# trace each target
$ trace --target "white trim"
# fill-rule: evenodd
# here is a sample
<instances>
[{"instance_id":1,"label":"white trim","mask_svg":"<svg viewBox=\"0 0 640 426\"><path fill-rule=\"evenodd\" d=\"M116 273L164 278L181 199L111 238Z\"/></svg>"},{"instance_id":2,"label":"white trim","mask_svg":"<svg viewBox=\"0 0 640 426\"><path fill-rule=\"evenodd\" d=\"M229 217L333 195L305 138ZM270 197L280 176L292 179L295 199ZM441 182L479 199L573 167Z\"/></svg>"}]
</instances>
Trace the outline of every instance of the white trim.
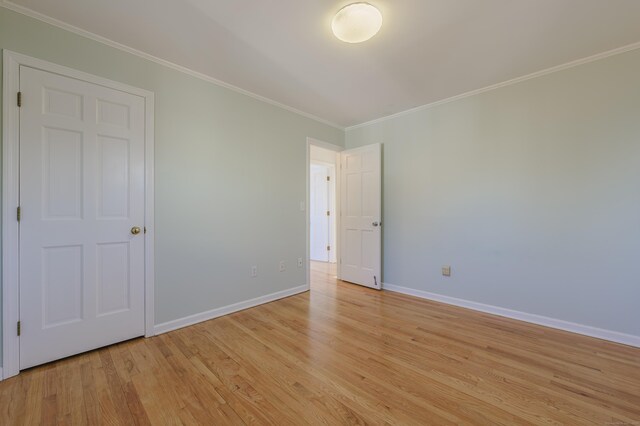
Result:
<instances>
[{"instance_id":1,"label":"white trim","mask_svg":"<svg viewBox=\"0 0 640 426\"><path fill-rule=\"evenodd\" d=\"M396 118L438 106L444 104L490 91L554 73L588 63L600 60L612 56L634 50L640 49L640 42L631 44L583 58L512 79L485 87L426 104L403 111L344 128L345 132Z\"/></svg>"},{"instance_id":2,"label":"white trim","mask_svg":"<svg viewBox=\"0 0 640 426\"><path fill-rule=\"evenodd\" d=\"M421 298L470 309L539 325L579 334L636 347L640 347L640 336L632 335L562 320L485 304L405 287L384 283L383 289L389 291L396 292Z\"/></svg>"},{"instance_id":3,"label":"white trim","mask_svg":"<svg viewBox=\"0 0 640 426\"><path fill-rule=\"evenodd\" d=\"M305 176L306 187L305 210L304 209L306 228L306 256L305 260L306 270L306 285L310 289L310 213L309 209L310 203L310 165L311 161L310 150L311 145L336 152L337 153L342 151L346 148L337 145L325 142L309 137L307 137L306 144L306 178ZM341 279L340 248L340 216L338 212L340 212L340 193L339 185L340 181L339 164L336 160L335 168L336 170L335 177L336 181L335 200L335 209L336 213L335 217L336 235L335 248L336 252L337 274L337 278Z\"/></svg>"},{"instance_id":4,"label":"white trim","mask_svg":"<svg viewBox=\"0 0 640 426\"><path fill-rule=\"evenodd\" d=\"M307 142L312 145L325 149L337 152L341 152L341 151L345 150L345 148L341 146L326 142L316 139L309 137L307 137Z\"/></svg>"},{"instance_id":5,"label":"white trim","mask_svg":"<svg viewBox=\"0 0 640 426\"><path fill-rule=\"evenodd\" d=\"M7 0L0 0L0 6L73 33L111 47L134 55L153 62L225 88L288 111L323 124L333 127L340 130L344 130L344 126L339 125L330 121L252 92L215 78L205 74L149 54L72 25L33 10L24 6L13 3Z\"/></svg>"},{"instance_id":6,"label":"white trim","mask_svg":"<svg viewBox=\"0 0 640 426\"><path fill-rule=\"evenodd\" d=\"M144 220L145 256L145 337L150 337L154 336L155 320L155 237L155 215L154 211L155 199L155 180L154 176L155 158L154 152L155 140L155 132L154 128L155 118L155 95L150 91L145 98L145 216Z\"/></svg>"},{"instance_id":7,"label":"white trim","mask_svg":"<svg viewBox=\"0 0 640 426\"><path fill-rule=\"evenodd\" d=\"M13 55L5 49L3 55L3 161L2 203L3 207L2 222L2 314L3 341L2 352L3 379L17 374L19 370L19 341L16 332L16 325L19 317L18 270L18 257L19 229L16 214L16 209L18 205L19 184L18 180L19 172L19 112L16 102L16 94L19 89L19 64Z\"/></svg>"},{"instance_id":8,"label":"white trim","mask_svg":"<svg viewBox=\"0 0 640 426\"><path fill-rule=\"evenodd\" d=\"M155 334L161 334L226 315L291 296L309 291L307 285L300 286L266 295L211 310L191 315L178 319L162 323L155 326Z\"/></svg>"},{"instance_id":9,"label":"white trim","mask_svg":"<svg viewBox=\"0 0 640 426\"><path fill-rule=\"evenodd\" d=\"M15 217L19 199L19 110L16 104L15 94L20 90L19 79L19 67L22 65L73 78L139 96L145 99L145 226L147 230L145 237L145 336L152 336L154 328L154 184L153 158L154 148L154 94L148 91L14 52L4 49L3 54L3 127L3 216L2 220L3 230L2 246L3 260L2 282L3 332L3 366L4 378L19 374L19 339L14 329L19 318L19 294L18 223Z\"/></svg>"},{"instance_id":10,"label":"white trim","mask_svg":"<svg viewBox=\"0 0 640 426\"><path fill-rule=\"evenodd\" d=\"M150 91L125 84L102 77L87 73L78 70L54 63L32 57L19 53L4 49L4 55L13 58L14 62L18 66L22 65L41 70L84 81L94 84L128 93L145 98L149 98L153 99L154 93ZM16 107L15 102L9 105ZM16 86L15 90L20 89ZM11 98L12 102L15 99Z\"/></svg>"}]
</instances>

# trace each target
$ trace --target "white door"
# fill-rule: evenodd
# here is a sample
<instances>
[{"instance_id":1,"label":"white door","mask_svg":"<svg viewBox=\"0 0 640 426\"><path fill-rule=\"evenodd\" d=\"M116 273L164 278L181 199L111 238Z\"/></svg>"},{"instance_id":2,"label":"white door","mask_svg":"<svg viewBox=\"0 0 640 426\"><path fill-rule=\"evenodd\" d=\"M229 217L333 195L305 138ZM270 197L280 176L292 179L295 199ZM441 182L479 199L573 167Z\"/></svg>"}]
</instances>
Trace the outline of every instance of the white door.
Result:
<instances>
[{"instance_id":1,"label":"white door","mask_svg":"<svg viewBox=\"0 0 640 426\"><path fill-rule=\"evenodd\" d=\"M20 85L22 104L20 111L20 269L20 369L26 368L138 336L144 335L144 167L145 111L142 97L32 68L20 66Z\"/></svg>"},{"instance_id":2,"label":"white door","mask_svg":"<svg viewBox=\"0 0 640 426\"><path fill-rule=\"evenodd\" d=\"M328 262L330 259L330 227L329 186L330 182L326 179L329 175L329 171L327 166L316 164L311 164L310 189L310 260Z\"/></svg>"},{"instance_id":3,"label":"white door","mask_svg":"<svg viewBox=\"0 0 640 426\"><path fill-rule=\"evenodd\" d=\"M342 151L340 155L341 159L341 219L340 223L341 231L341 279L373 288L380 289L382 285L381 276L381 144L375 144L354 149Z\"/></svg>"}]
</instances>

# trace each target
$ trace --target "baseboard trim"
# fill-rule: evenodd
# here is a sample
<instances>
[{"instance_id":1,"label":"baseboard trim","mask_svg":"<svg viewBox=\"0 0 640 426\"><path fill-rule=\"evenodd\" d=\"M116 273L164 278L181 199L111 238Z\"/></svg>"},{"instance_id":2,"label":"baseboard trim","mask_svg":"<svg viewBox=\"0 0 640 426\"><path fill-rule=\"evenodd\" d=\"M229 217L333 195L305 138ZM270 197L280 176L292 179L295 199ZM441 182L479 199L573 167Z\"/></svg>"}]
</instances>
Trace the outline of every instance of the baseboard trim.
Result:
<instances>
[{"instance_id":1,"label":"baseboard trim","mask_svg":"<svg viewBox=\"0 0 640 426\"><path fill-rule=\"evenodd\" d=\"M0 367L0 381L4 380L4 377L2 367Z\"/></svg>"},{"instance_id":2,"label":"baseboard trim","mask_svg":"<svg viewBox=\"0 0 640 426\"><path fill-rule=\"evenodd\" d=\"M159 324L154 327L154 331L156 335L169 332L181 328L219 317L250 308L263 304L305 292L309 290L309 285L304 285L273 293L222 307L181 318Z\"/></svg>"},{"instance_id":3,"label":"baseboard trim","mask_svg":"<svg viewBox=\"0 0 640 426\"><path fill-rule=\"evenodd\" d=\"M395 292L456 306L531 323L570 332L636 347L640 347L640 336L632 335L575 323L534 314L527 313L491 305L471 301L405 287L384 283L383 290Z\"/></svg>"}]
</instances>

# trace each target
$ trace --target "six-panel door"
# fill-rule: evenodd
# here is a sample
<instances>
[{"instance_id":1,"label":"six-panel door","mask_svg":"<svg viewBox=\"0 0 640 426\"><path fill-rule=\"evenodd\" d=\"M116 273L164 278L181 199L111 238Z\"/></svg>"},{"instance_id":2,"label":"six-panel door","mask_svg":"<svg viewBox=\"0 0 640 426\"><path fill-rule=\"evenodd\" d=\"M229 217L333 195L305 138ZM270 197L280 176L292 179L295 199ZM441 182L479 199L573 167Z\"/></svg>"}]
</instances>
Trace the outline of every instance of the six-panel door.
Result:
<instances>
[{"instance_id":1,"label":"six-panel door","mask_svg":"<svg viewBox=\"0 0 640 426\"><path fill-rule=\"evenodd\" d=\"M22 369L138 336L144 335L144 234L132 235L131 228L144 226L144 156L145 124L144 99L135 95L28 67L20 66L20 85L23 104L20 110L20 316L22 332L20 339L20 365Z\"/></svg>"},{"instance_id":2,"label":"six-panel door","mask_svg":"<svg viewBox=\"0 0 640 426\"><path fill-rule=\"evenodd\" d=\"M358 148L342 151L341 158L341 278L347 281L378 289L382 289L381 271L381 144L374 144Z\"/></svg>"}]
</instances>

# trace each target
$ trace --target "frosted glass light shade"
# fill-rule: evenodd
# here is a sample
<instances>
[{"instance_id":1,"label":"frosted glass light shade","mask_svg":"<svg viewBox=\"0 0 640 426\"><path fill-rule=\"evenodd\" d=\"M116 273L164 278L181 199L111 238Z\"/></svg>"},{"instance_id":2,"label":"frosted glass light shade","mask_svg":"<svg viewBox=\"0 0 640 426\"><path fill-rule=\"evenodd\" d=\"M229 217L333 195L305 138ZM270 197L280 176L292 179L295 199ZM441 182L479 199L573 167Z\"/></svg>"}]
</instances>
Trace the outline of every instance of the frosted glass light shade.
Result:
<instances>
[{"instance_id":1,"label":"frosted glass light shade","mask_svg":"<svg viewBox=\"0 0 640 426\"><path fill-rule=\"evenodd\" d=\"M349 43L358 43L366 41L378 33L382 25L382 14L377 8L367 3L361 2L348 5L338 11L332 22L332 29L335 36L342 41Z\"/></svg>"}]
</instances>

